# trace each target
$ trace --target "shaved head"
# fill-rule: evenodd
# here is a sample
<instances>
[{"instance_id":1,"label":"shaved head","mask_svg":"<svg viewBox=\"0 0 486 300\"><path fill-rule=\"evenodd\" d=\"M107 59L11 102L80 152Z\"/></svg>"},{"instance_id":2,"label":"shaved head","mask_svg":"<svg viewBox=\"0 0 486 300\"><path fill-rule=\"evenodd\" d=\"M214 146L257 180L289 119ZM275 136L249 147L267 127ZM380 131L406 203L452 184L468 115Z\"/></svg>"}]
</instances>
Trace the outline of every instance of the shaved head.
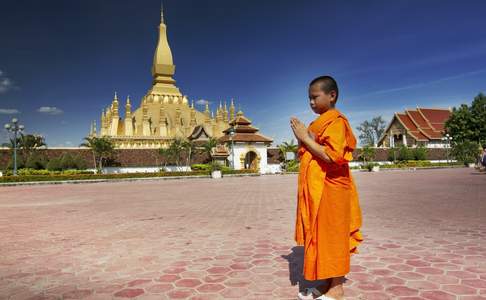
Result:
<instances>
[{"instance_id":1,"label":"shaved head","mask_svg":"<svg viewBox=\"0 0 486 300\"><path fill-rule=\"evenodd\" d=\"M319 86L320 90L321 90L327 94L328 94L332 91L335 91L336 95L335 101L337 102L339 92L336 80L330 76L321 76L314 79L310 82L309 87L311 87L315 85Z\"/></svg>"}]
</instances>

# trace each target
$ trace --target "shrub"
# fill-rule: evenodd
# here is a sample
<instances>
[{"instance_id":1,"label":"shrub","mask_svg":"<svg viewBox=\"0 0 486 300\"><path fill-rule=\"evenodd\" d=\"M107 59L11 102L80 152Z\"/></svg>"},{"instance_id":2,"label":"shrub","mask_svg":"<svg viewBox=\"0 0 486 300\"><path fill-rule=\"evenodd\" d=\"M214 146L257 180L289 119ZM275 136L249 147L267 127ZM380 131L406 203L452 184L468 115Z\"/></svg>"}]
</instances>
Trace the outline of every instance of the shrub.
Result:
<instances>
[{"instance_id":1,"label":"shrub","mask_svg":"<svg viewBox=\"0 0 486 300\"><path fill-rule=\"evenodd\" d=\"M22 169L20 168L25 168L25 164L24 161L20 155L17 155L17 170ZM7 169L9 170L13 170L14 166L13 158L11 158L8 163L7 165Z\"/></svg>"},{"instance_id":2,"label":"shrub","mask_svg":"<svg viewBox=\"0 0 486 300\"><path fill-rule=\"evenodd\" d=\"M52 158L47 164L47 169L51 171L61 171L62 169L62 163L60 158Z\"/></svg>"},{"instance_id":3,"label":"shrub","mask_svg":"<svg viewBox=\"0 0 486 300\"><path fill-rule=\"evenodd\" d=\"M38 170L45 169L45 168L47 164L46 159L37 154L32 154L27 160L25 164L25 167L29 169L33 169Z\"/></svg>"},{"instance_id":4,"label":"shrub","mask_svg":"<svg viewBox=\"0 0 486 300\"><path fill-rule=\"evenodd\" d=\"M201 170L208 171L210 170L210 165L206 164L193 164L192 166L191 164L191 169L195 171Z\"/></svg>"},{"instance_id":5,"label":"shrub","mask_svg":"<svg viewBox=\"0 0 486 300\"><path fill-rule=\"evenodd\" d=\"M365 164L364 163L363 168L368 170L370 172L372 171L373 167L378 166L380 165L377 163L370 162Z\"/></svg>"},{"instance_id":6,"label":"shrub","mask_svg":"<svg viewBox=\"0 0 486 300\"><path fill-rule=\"evenodd\" d=\"M390 148L388 152L388 161L393 162L395 162L398 158L398 148Z\"/></svg>"},{"instance_id":7,"label":"shrub","mask_svg":"<svg viewBox=\"0 0 486 300\"><path fill-rule=\"evenodd\" d=\"M288 162L287 167L287 171L290 172L298 172L300 167L300 164L298 160L292 160Z\"/></svg>"},{"instance_id":8,"label":"shrub","mask_svg":"<svg viewBox=\"0 0 486 300\"><path fill-rule=\"evenodd\" d=\"M414 148L413 151L413 156L415 160L418 160L423 161L427 159L427 150L425 147L421 146L420 147Z\"/></svg>"},{"instance_id":9,"label":"shrub","mask_svg":"<svg viewBox=\"0 0 486 300\"><path fill-rule=\"evenodd\" d=\"M212 162L211 162L209 166L210 166L210 170L211 172L214 171L221 171L223 166L219 163L214 161Z\"/></svg>"},{"instance_id":10,"label":"shrub","mask_svg":"<svg viewBox=\"0 0 486 300\"><path fill-rule=\"evenodd\" d=\"M86 160L81 157L80 155L77 155L73 157L73 163L76 169L80 170L84 170L87 169L88 166Z\"/></svg>"},{"instance_id":11,"label":"shrub","mask_svg":"<svg viewBox=\"0 0 486 300\"><path fill-rule=\"evenodd\" d=\"M29 168L22 168L24 169L19 169L17 173L19 176L36 175L49 175L49 171L47 170L40 170Z\"/></svg>"},{"instance_id":12,"label":"shrub","mask_svg":"<svg viewBox=\"0 0 486 300\"><path fill-rule=\"evenodd\" d=\"M60 159L60 166L62 170L71 169L76 169L77 167L72 156L68 153L66 153L62 155Z\"/></svg>"},{"instance_id":13,"label":"shrub","mask_svg":"<svg viewBox=\"0 0 486 300\"><path fill-rule=\"evenodd\" d=\"M413 158L413 154L408 147L407 147L403 145L399 148L398 153L398 158L397 156L398 161L402 161L402 162L410 160L414 159Z\"/></svg>"},{"instance_id":14,"label":"shrub","mask_svg":"<svg viewBox=\"0 0 486 300\"><path fill-rule=\"evenodd\" d=\"M373 161L375 157L376 153L375 149L370 146L365 146L360 150L359 157L362 161L367 162Z\"/></svg>"},{"instance_id":15,"label":"shrub","mask_svg":"<svg viewBox=\"0 0 486 300\"><path fill-rule=\"evenodd\" d=\"M465 141L460 143L455 143L452 148L452 155L457 161L461 162L465 165L475 162L480 152L479 151L479 147L478 143L469 141Z\"/></svg>"}]
</instances>

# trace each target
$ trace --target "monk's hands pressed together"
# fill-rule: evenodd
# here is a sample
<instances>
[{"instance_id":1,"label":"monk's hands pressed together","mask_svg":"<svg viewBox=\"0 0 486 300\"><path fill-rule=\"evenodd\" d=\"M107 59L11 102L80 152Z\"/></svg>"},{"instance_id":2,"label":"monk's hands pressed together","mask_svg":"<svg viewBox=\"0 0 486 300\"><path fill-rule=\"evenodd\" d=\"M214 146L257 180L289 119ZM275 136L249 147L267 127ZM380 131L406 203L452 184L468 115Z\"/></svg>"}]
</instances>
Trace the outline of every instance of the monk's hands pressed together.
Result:
<instances>
[{"instance_id":1,"label":"monk's hands pressed together","mask_svg":"<svg viewBox=\"0 0 486 300\"><path fill-rule=\"evenodd\" d=\"M310 138L311 139L313 140L314 138L313 134L309 132L307 128L304 123L303 123L298 119L294 117L293 116L290 120L290 125L293 131L295 136L299 142L303 142Z\"/></svg>"}]
</instances>

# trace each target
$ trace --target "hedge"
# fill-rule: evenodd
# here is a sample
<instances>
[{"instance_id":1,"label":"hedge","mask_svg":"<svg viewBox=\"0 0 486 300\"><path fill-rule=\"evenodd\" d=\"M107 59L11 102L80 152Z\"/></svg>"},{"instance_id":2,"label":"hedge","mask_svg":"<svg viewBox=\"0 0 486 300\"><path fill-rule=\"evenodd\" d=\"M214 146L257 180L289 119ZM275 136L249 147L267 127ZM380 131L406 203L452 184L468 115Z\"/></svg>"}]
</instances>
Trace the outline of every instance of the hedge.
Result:
<instances>
[{"instance_id":1,"label":"hedge","mask_svg":"<svg viewBox=\"0 0 486 300\"><path fill-rule=\"evenodd\" d=\"M134 173L112 174L78 174L68 175L64 174L42 175L9 176L0 177L0 183L19 182L51 181L87 180L108 179L144 178L159 177L195 176L210 176L210 172L206 171L194 171L190 172L168 172L146 173ZM223 171L222 174L256 174L256 172L252 170L232 170L228 171Z\"/></svg>"}]
</instances>

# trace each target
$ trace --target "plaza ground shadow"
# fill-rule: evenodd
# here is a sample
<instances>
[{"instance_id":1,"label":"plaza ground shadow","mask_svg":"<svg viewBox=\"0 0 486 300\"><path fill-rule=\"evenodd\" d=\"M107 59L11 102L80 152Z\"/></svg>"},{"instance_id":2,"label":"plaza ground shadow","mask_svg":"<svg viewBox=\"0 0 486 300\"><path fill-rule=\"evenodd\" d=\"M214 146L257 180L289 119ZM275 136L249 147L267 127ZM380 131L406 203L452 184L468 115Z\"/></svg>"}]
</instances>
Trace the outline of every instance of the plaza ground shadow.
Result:
<instances>
[{"instance_id":1,"label":"plaza ground shadow","mask_svg":"<svg viewBox=\"0 0 486 300\"><path fill-rule=\"evenodd\" d=\"M329 286L329 281L325 280L308 281L302 276L303 271L304 253L304 246L296 246L291 249L293 251L288 255L280 256L288 261L289 273L289 280L292 286L299 285L299 291L303 291L307 288L321 286L325 286L326 291Z\"/></svg>"}]
</instances>

